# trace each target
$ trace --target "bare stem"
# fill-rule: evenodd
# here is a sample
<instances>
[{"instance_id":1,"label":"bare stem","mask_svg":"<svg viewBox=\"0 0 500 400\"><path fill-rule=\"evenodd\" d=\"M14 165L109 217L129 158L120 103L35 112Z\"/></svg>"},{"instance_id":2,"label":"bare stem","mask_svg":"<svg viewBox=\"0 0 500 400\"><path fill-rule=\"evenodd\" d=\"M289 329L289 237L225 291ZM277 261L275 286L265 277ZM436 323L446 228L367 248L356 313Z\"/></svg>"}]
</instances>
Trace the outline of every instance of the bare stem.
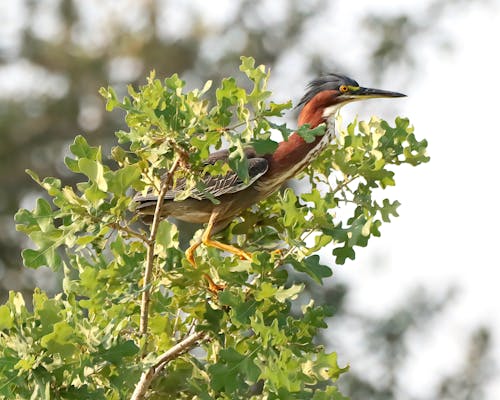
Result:
<instances>
[{"instance_id":1,"label":"bare stem","mask_svg":"<svg viewBox=\"0 0 500 400\"><path fill-rule=\"evenodd\" d=\"M180 157L177 157L171 168L166 175L159 192L152 223L149 237L147 243L146 267L144 272L143 283L143 292L141 305L140 326L139 330L141 335L146 335L148 325L149 307L151 290L150 286L154 263L154 253L157 233L161 217L161 211L165 195L171 185L172 177L180 162Z\"/></svg>"},{"instance_id":2,"label":"bare stem","mask_svg":"<svg viewBox=\"0 0 500 400\"><path fill-rule=\"evenodd\" d=\"M346 179L340 184L332 191L332 194L336 194L339 191L345 188L352 182L358 178L361 177L357 174L356 174L351 177L347 179Z\"/></svg>"},{"instance_id":3,"label":"bare stem","mask_svg":"<svg viewBox=\"0 0 500 400\"><path fill-rule=\"evenodd\" d=\"M121 225L117 222L110 223L110 227L117 230L125 233L132 237L134 237L141 240L142 241L147 243L148 239L146 236L132 229L127 226Z\"/></svg>"},{"instance_id":4,"label":"bare stem","mask_svg":"<svg viewBox=\"0 0 500 400\"><path fill-rule=\"evenodd\" d=\"M199 331L188 336L158 357L154 365L146 371L144 371L132 395L131 400L142 400L150 386L153 379L161 372L168 362L194 347L198 341L205 339L207 336L207 332Z\"/></svg>"}]
</instances>

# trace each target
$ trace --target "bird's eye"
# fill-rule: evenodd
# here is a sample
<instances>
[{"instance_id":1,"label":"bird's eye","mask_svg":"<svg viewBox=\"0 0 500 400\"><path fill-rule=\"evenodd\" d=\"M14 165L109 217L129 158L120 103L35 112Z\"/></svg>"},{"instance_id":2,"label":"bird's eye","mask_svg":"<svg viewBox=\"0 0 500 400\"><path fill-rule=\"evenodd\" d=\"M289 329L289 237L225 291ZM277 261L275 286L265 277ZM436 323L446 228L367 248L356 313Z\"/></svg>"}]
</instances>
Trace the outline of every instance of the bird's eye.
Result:
<instances>
[{"instance_id":1,"label":"bird's eye","mask_svg":"<svg viewBox=\"0 0 500 400\"><path fill-rule=\"evenodd\" d=\"M339 91L342 93L345 93L349 91L349 90L348 86L344 85L342 85L339 87Z\"/></svg>"}]
</instances>

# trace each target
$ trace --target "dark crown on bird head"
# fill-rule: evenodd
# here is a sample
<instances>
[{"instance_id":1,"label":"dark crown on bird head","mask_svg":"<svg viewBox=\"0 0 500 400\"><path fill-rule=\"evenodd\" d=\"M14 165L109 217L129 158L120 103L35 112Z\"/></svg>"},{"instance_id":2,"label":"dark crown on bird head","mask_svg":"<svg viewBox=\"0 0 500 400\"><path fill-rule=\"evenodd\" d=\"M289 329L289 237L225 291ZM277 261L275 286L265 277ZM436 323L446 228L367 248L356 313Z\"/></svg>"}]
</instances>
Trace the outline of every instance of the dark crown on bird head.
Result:
<instances>
[{"instance_id":1,"label":"dark crown on bird head","mask_svg":"<svg viewBox=\"0 0 500 400\"><path fill-rule=\"evenodd\" d=\"M326 90L338 90L341 85L352 86L359 86L359 84L354 80L344 75L334 73L330 73L319 77L310 82L307 86L307 90L303 97L297 105L296 108L300 108L306 104L311 100L319 93Z\"/></svg>"}]
</instances>

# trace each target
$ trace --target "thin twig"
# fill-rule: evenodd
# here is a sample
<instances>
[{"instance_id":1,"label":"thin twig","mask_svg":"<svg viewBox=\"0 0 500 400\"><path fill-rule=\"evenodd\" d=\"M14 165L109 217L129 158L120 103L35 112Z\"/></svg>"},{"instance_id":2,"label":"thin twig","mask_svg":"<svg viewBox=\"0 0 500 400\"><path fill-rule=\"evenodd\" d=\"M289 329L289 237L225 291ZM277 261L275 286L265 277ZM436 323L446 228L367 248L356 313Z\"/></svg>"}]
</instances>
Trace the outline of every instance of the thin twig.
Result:
<instances>
[{"instance_id":1,"label":"thin twig","mask_svg":"<svg viewBox=\"0 0 500 400\"><path fill-rule=\"evenodd\" d=\"M194 347L197 342L207 337L207 332L200 331L188 336L158 357L154 365L146 371L144 371L132 395L131 400L143 400L154 378L161 372L168 362Z\"/></svg>"},{"instance_id":2,"label":"thin twig","mask_svg":"<svg viewBox=\"0 0 500 400\"><path fill-rule=\"evenodd\" d=\"M141 240L142 241L147 243L148 242L148 238L144 235L132 229L127 226L120 225L118 222L113 222L108 225L112 228L125 233L132 237L134 237Z\"/></svg>"},{"instance_id":3,"label":"thin twig","mask_svg":"<svg viewBox=\"0 0 500 400\"><path fill-rule=\"evenodd\" d=\"M356 174L354 175L348 179L346 179L340 184L330 193L335 194L339 191L345 188L352 182L361 176L357 174Z\"/></svg>"},{"instance_id":4,"label":"thin twig","mask_svg":"<svg viewBox=\"0 0 500 400\"><path fill-rule=\"evenodd\" d=\"M175 332L177 332L177 326L179 322L180 318L181 309L179 308L177 311L173 326L172 330L173 331L175 336Z\"/></svg>"},{"instance_id":5,"label":"thin twig","mask_svg":"<svg viewBox=\"0 0 500 400\"><path fill-rule=\"evenodd\" d=\"M173 149L180 158L180 164L184 169L189 169L189 152L187 151L175 141L169 138L166 138L163 131L160 137L153 137L155 143L160 144L167 143L167 145Z\"/></svg>"},{"instance_id":6,"label":"thin twig","mask_svg":"<svg viewBox=\"0 0 500 400\"><path fill-rule=\"evenodd\" d=\"M141 305L140 326L139 330L141 335L145 335L147 331L148 323L150 296L150 285L154 262L154 254L156 237L161 217L161 210L164 200L165 195L171 185L172 177L180 162L180 157L177 157L167 174L159 192L152 223L149 237L147 243L146 268L145 267L143 282L143 293Z\"/></svg>"},{"instance_id":7,"label":"thin twig","mask_svg":"<svg viewBox=\"0 0 500 400\"><path fill-rule=\"evenodd\" d=\"M156 184L154 181L154 179L149 176L146 172L146 169L143 169L142 172L143 172L146 179L147 180L148 180L149 185L153 187L155 190L159 191L160 189Z\"/></svg>"},{"instance_id":8,"label":"thin twig","mask_svg":"<svg viewBox=\"0 0 500 400\"><path fill-rule=\"evenodd\" d=\"M190 168L189 161L189 153L182 147L172 140L167 140L168 144L175 150L177 154L180 159L179 160L180 165L185 169L189 169Z\"/></svg>"}]
</instances>

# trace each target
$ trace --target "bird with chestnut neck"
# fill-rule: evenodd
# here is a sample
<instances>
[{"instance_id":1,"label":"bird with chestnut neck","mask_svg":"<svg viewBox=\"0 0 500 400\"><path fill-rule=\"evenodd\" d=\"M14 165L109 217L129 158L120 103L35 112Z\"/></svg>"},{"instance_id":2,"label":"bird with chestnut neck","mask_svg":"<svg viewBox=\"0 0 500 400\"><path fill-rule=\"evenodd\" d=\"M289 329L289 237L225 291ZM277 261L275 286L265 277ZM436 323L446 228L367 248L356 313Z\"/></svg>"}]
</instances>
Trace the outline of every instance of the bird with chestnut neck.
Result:
<instances>
[{"instance_id":1,"label":"bird with chestnut neck","mask_svg":"<svg viewBox=\"0 0 500 400\"><path fill-rule=\"evenodd\" d=\"M162 217L170 216L185 221L195 223L208 223L201 239L194 242L186 251L187 260L195 267L195 251L202 243L237 255L243 259L251 259L252 255L232 245L213 240L212 235L224 228L236 217L246 209L269 196L281 187L284 182L300 173L329 143L335 134L334 120L336 114L342 106L355 101L377 98L405 97L401 93L377 89L362 87L354 80L343 75L332 73L322 76L310 82L304 95L296 107L300 109L298 120L298 128L306 124L312 129L323 123L327 125L324 134L316 137L314 141L307 143L296 131L285 141L280 142L276 150L271 154L258 154L251 146L244 149L248 162L248 182L243 182L234 171L218 176L207 175L201 178L205 187L204 191L193 191L188 198L175 202L176 194L185 189L185 180L177 179L175 187L170 188L165 195L161 210ZM146 217L154 214L158 195L151 192L145 195L137 194L134 199L138 203L137 211ZM229 150L221 150L211 154L204 162L212 165L218 161L226 162L229 158ZM210 277L206 276L211 290L217 290L221 288L213 282ZM217 204L212 201L213 197L218 200Z\"/></svg>"}]
</instances>

